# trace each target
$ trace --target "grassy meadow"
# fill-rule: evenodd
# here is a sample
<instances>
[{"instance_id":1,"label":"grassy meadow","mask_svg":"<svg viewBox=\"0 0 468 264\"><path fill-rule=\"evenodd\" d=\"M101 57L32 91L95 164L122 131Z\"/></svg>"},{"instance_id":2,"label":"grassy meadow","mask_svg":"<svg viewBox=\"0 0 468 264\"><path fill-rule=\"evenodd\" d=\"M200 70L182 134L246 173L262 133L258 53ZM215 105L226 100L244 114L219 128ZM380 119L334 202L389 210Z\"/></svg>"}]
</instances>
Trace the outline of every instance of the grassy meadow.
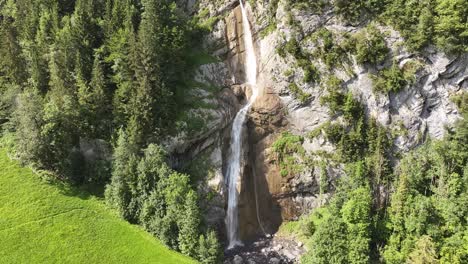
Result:
<instances>
[{"instance_id":1,"label":"grassy meadow","mask_svg":"<svg viewBox=\"0 0 468 264\"><path fill-rule=\"evenodd\" d=\"M61 186L53 185L44 182L28 168L23 168L16 162L9 159L4 151L0 150L0 263L174 263L181 264L195 262L191 259L168 249L145 231L122 220L110 210L105 207L102 199L97 198L85 192Z\"/></svg>"}]
</instances>

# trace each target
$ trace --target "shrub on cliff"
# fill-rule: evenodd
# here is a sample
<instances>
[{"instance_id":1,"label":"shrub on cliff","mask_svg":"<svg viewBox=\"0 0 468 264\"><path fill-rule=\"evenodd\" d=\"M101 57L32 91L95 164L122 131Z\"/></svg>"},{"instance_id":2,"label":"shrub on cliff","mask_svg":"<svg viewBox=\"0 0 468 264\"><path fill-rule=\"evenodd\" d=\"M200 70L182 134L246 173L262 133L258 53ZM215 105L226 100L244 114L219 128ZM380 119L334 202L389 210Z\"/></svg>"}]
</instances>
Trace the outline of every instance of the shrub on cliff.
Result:
<instances>
[{"instance_id":1,"label":"shrub on cliff","mask_svg":"<svg viewBox=\"0 0 468 264\"><path fill-rule=\"evenodd\" d=\"M382 63L388 55L389 51L387 46L383 35L376 26L371 24L364 31L359 33L355 36L356 40L356 58L358 63L363 64L367 63L376 65Z\"/></svg>"}]
</instances>

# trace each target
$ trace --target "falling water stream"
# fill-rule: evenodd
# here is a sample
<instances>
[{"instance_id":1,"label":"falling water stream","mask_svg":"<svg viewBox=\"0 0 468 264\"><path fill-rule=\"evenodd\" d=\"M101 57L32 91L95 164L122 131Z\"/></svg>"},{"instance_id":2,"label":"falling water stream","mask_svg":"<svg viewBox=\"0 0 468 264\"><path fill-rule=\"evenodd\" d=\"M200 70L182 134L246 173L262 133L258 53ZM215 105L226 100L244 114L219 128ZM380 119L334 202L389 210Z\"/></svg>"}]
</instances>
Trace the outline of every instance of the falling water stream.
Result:
<instances>
[{"instance_id":1,"label":"falling water stream","mask_svg":"<svg viewBox=\"0 0 468 264\"><path fill-rule=\"evenodd\" d=\"M242 245L239 238L238 203L238 195L237 184L241 173L242 143L242 132L248 111L258 95L257 84L257 64L254 50L252 34L246 11L242 2L242 0L240 0L240 4L242 12L242 20L245 51L245 66L246 81L252 90L252 95L247 103L237 114L234 120L231 131L230 154L228 161L227 173L226 177L228 181L228 207L226 219L227 234L228 236L229 244L228 248L233 248Z\"/></svg>"}]
</instances>

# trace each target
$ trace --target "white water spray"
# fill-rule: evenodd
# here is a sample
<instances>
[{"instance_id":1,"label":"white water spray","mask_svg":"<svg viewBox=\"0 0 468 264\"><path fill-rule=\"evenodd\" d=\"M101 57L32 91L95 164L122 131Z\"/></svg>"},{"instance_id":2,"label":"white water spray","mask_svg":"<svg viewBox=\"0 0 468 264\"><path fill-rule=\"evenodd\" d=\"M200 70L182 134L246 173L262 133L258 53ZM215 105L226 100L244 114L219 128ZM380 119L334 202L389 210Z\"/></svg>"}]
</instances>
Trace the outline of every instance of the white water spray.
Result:
<instances>
[{"instance_id":1,"label":"white water spray","mask_svg":"<svg viewBox=\"0 0 468 264\"><path fill-rule=\"evenodd\" d=\"M241 173L242 134L242 130L245 123L247 113L258 95L257 84L257 64L254 50L252 34L246 11L242 2L242 0L240 0L240 4L242 12L242 18L245 53L245 67L246 81L250 86L252 90L252 94L248 102L237 114L234 120L231 132L231 138L230 155L228 161L227 173L226 177L228 181L228 207L226 219L227 234L228 236L229 244L228 248L233 248L242 244L239 239L238 206L238 196L237 183Z\"/></svg>"}]
</instances>

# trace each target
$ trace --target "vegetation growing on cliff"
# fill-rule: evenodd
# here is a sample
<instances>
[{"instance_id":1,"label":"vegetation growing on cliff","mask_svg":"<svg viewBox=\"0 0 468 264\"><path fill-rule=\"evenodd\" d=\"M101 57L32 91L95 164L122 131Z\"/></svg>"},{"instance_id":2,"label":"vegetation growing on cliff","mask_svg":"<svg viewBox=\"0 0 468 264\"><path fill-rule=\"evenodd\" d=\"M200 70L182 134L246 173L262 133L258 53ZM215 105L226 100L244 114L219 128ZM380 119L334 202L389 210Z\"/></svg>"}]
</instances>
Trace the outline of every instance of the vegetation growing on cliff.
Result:
<instances>
[{"instance_id":1,"label":"vegetation growing on cliff","mask_svg":"<svg viewBox=\"0 0 468 264\"><path fill-rule=\"evenodd\" d=\"M449 131L445 139L440 141L428 141L421 147L406 154L393 172L391 165L392 144L386 130L371 120L364 123L363 130L365 137L351 137L347 139L355 143L354 147L349 147L342 138L345 134L338 133L339 136L330 138L339 150L359 147L363 151L357 155L351 155L346 151L340 151L339 155L346 165L346 176L340 179L332 199L327 206L315 210L309 215L304 217L296 224L291 223L281 231L293 234L306 241L310 251L302 258L302 263L370 263L374 262L397 263L465 263L468 259L468 255L465 249L467 226L467 191L468 132L466 111L462 110L465 119L460 120L455 128ZM319 130L333 135L334 128L341 132L351 125L351 129L357 123L347 123L344 128L338 125L329 124Z\"/></svg>"},{"instance_id":2,"label":"vegetation growing on cliff","mask_svg":"<svg viewBox=\"0 0 468 264\"><path fill-rule=\"evenodd\" d=\"M288 176L299 173L304 169L304 165L296 161L303 158L305 154L305 151L302 145L304 139L300 136L294 135L288 132L284 132L272 145L273 151L275 152L277 161L280 169L280 173L283 177Z\"/></svg>"},{"instance_id":3,"label":"vegetation growing on cliff","mask_svg":"<svg viewBox=\"0 0 468 264\"><path fill-rule=\"evenodd\" d=\"M365 19L375 17L381 15L379 19L387 23L392 26L402 34L406 41L407 46L412 50L420 50L433 42L441 49L451 53L458 53L467 51L468 45L468 28L467 19L468 8L466 4L463 0L421 0L413 1L397 0L393 1L379 0L338 0L333 2L333 6L338 14L351 23L358 23Z\"/></svg>"}]
</instances>

